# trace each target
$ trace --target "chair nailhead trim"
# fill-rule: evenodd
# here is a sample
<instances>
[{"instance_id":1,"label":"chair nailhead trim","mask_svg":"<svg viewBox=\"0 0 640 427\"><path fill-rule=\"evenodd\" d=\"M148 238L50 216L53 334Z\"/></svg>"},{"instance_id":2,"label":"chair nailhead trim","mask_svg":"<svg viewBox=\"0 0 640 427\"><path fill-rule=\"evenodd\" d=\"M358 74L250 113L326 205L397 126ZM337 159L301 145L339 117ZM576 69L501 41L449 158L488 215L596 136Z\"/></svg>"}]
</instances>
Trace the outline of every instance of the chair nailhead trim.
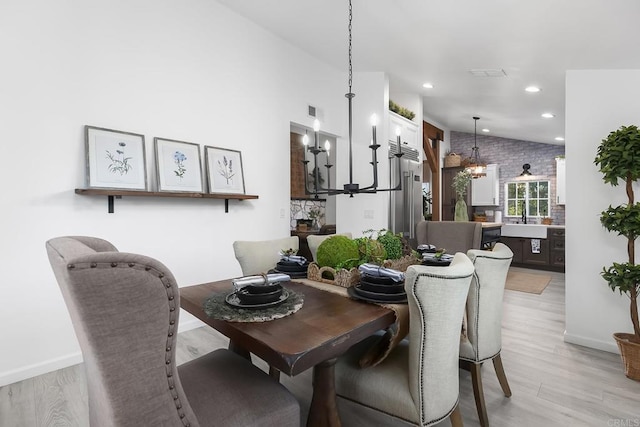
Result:
<instances>
[{"instance_id":1,"label":"chair nailhead trim","mask_svg":"<svg viewBox=\"0 0 640 427\"><path fill-rule=\"evenodd\" d=\"M118 264L114 262L112 264L111 262L111 267L117 267Z\"/></svg>"},{"instance_id":2,"label":"chair nailhead trim","mask_svg":"<svg viewBox=\"0 0 640 427\"><path fill-rule=\"evenodd\" d=\"M129 263L128 266L130 267L134 267L135 265L135 263Z\"/></svg>"},{"instance_id":3,"label":"chair nailhead trim","mask_svg":"<svg viewBox=\"0 0 640 427\"><path fill-rule=\"evenodd\" d=\"M97 267L97 263L91 263L90 266L91 268L95 268Z\"/></svg>"},{"instance_id":4,"label":"chair nailhead trim","mask_svg":"<svg viewBox=\"0 0 640 427\"><path fill-rule=\"evenodd\" d=\"M75 267L75 265L71 264L70 264L66 267L69 269L74 269Z\"/></svg>"}]
</instances>

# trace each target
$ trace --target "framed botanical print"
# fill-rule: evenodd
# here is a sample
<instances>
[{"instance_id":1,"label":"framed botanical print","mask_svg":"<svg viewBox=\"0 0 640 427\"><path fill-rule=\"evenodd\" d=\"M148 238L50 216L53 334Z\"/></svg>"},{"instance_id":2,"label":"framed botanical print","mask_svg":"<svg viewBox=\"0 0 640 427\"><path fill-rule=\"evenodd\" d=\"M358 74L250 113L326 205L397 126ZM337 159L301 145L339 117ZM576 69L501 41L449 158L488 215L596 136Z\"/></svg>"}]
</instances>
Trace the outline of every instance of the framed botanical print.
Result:
<instances>
[{"instance_id":1,"label":"framed botanical print","mask_svg":"<svg viewBox=\"0 0 640 427\"><path fill-rule=\"evenodd\" d=\"M158 187L158 191L166 191L203 192L202 168L201 164L200 147L198 144L155 137L154 139L155 153Z\"/></svg>"},{"instance_id":2,"label":"framed botanical print","mask_svg":"<svg viewBox=\"0 0 640 427\"><path fill-rule=\"evenodd\" d=\"M242 160L241 151L209 146L205 146L205 162L207 167L208 193L218 193L245 194Z\"/></svg>"},{"instance_id":3,"label":"framed botanical print","mask_svg":"<svg viewBox=\"0 0 640 427\"><path fill-rule=\"evenodd\" d=\"M91 188L104 188L146 190L145 135L128 132L90 126L85 126L85 145L86 151L87 185Z\"/></svg>"}]
</instances>

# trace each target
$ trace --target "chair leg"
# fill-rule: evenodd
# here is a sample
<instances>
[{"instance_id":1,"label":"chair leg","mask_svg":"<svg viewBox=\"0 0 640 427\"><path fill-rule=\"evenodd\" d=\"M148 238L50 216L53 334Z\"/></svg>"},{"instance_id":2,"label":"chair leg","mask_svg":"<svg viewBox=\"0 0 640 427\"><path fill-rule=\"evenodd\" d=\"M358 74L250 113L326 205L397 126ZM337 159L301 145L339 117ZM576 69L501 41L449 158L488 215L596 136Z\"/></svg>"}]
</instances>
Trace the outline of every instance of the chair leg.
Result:
<instances>
[{"instance_id":1,"label":"chair leg","mask_svg":"<svg viewBox=\"0 0 640 427\"><path fill-rule=\"evenodd\" d=\"M498 354L493 360L494 369L495 369L497 377L504 393L505 397L511 397L512 395L504 370L500 354Z\"/></svg>"},{"instance_id":2,"label":"chair leg","mask_svg":"<svg viewBox=\"0 0 640 427\"><path fill-rule=\"evenodd\" d=\"M489 425L484 396L481 375L481 364L471 363L470 369L474 394L475 401L480 424L483 427L488 427Z\"/></svg>"},{"instance_id":3,"label":"chair leg","mask_svg":"<svg viewBox=\"0 0 640 427\"><path fill-rule=\"evenodd\" d=\"M453 411L449 416L452 427L463 427L463 421L458 403Z\"/></svg>"}]
</instances>

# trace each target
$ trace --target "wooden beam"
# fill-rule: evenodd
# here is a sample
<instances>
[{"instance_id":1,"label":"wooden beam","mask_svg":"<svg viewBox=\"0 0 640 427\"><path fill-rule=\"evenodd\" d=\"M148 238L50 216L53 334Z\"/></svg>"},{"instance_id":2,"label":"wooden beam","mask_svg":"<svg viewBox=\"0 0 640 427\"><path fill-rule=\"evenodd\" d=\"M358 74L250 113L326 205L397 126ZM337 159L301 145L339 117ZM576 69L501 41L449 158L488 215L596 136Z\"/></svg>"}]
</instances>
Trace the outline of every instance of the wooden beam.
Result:
<instances>
[{"instance_id":1,"label":"wooden beam","mask_svg":"<svg viewBox=\"0 0 640 427\"><path fill-rule=\"evenodd\" d=\"M427 157L426 161L431 171L431 177L432 215L432 220L439 221L441 218L440 212L441 208L441 176L439 150L439 143L443 138L444 132L440 129L423 120L423 148Z\"/></svg>"}]
</instances>

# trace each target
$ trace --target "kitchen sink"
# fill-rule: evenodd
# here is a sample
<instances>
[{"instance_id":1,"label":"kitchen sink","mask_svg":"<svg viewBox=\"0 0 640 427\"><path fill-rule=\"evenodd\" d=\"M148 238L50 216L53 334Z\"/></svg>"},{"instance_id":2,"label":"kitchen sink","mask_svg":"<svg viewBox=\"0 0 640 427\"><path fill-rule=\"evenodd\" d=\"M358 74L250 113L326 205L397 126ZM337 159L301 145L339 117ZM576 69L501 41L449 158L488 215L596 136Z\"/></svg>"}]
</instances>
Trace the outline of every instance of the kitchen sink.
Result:
<instances>
[{"instance_id":1,"label":"kitchen sink","mask_svg":"<svg viewBox=\"0 0 640 427\"><path fill-rule=\"evenodd\" d=\"M547 239L547 230L548 226L540 224L503 224L501 228L501 235L507 237L517 237L530 238Z\"/></svg>"}]
</instances>

